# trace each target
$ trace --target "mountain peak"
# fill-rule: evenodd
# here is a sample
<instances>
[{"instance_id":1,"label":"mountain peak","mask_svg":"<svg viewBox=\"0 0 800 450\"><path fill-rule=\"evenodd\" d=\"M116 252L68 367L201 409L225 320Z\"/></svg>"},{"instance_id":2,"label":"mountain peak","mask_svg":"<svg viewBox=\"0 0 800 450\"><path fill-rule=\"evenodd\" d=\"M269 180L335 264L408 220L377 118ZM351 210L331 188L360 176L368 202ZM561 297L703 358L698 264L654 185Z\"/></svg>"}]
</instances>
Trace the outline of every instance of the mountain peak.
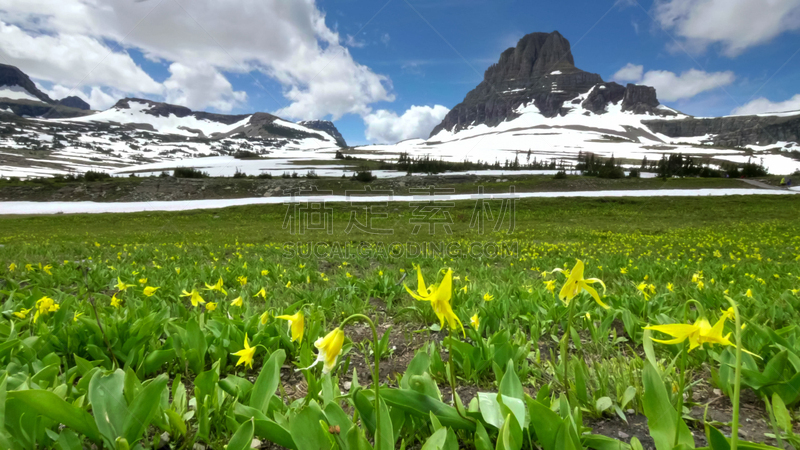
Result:
<instances>
[{"instance_id":1,"label":"mountain peak","mask_svg":"<svg viewBox=\"0 0 800 450\"><path fill-rule=\"evenodd\" d=\"M333 123L331 121L323 120L312 120L308 121L303 121L297 123L308 128L309 128L324 132L333 137L336 141L339 146L343 147L347 146L346 142L344 138Z\"/></svg>"},{"instance_id":2,"label":"mountain peak","mask_svg":"<svg viewBox=\"0 0 800 450\"><path fill-rule=\"evenodd\" d=\"M0 90L7 86L11 91L11 88L18 87L30 94L28 97L32 97L50 105L55 103L49 96L37 88L34 82L23 72L18 68L14 66L4 64L0 64Z\"/></svg>"}]
</instances>

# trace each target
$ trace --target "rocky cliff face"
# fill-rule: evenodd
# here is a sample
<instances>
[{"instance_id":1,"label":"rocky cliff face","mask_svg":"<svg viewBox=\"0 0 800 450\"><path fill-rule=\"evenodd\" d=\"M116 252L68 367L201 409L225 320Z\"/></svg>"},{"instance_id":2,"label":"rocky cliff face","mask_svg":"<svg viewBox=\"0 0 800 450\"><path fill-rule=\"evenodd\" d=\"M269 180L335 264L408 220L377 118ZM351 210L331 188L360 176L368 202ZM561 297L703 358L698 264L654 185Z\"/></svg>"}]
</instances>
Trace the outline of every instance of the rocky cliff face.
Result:
<instances>
[{"instance_id":1,"label":"rocky cliff face","mask_svg":"<svg viewBox=\"0 0 800 450\"><path fill-rule=\"evenodd\" d=\"M299 124L306 127L324 132L335 138L338 145L342 147L346 147L347 145L345 140L333 123L331 121L317 120L312 120L310 121L303 121L299 122Z\"/></svg>"},{"instance_id":2,"label":"rocky cliff face","mask_svg":"<svg viewBox=\"0 0 800 450\"><path fill-rule=\"evenodd\" d=\"M652 87L630 85L623 87L616 83L604 83L600 75L583 71L575 67L568 40L555 30L551 33L534 33L524 36L514 48L510 48L502 53L498 62L487 69L482 82L467 94L463 102L455 106L432 132L431 137L443 129L456 132L474 124L485 124L495 126L503 121L518 117L514 111L521 105L532 102L546 118L566 114L573 106L575 98L597 86L583 103L584 107L599 114L605 111L608 104L623 101L623 110L661 115L670 114L664 110L657 108L659 104Z\"/></svg>"},{"instance_id":3,"label":"rocky cliff face","mask_svg":"<svg viewBox=\"0 0 800 450\"><path fill-rule=\"evenodd\" d=\"M711 135L709 141L715 145L730 147L742 147L748 145L771 145L781 141L800 142L800 114L793 116L782 117L776 116L735 116L712 118L690 118L679 120L646 120L641 122L651 130L675 138Z\"/></svg>"},{"instance_id":4,"label":"rocky cliff face","mask_svg":"<svg viewBox=\"0 0 800 450\"><path fill-rule=\"evenodd\" d=\"M0 86L19 86L25 89L31 94L43 102L50 104L56 103L46 94L38 89L35 84L26 74L16 67L4 64L0 64Z\"/></svg>"},{"instance_id":5,"label":"rocky cliff face","mask_svg":"<svg viewBox=\"0 0 800 450\"><path fill-rule=\"evenodd\" d=\"M69 96L57 101L58 104L69 107L83 110L87 110L87 111L91 109L89 104L80 98L76 96Z\"/></svg>"},{"instance_id":6,"label":"rocky cliff face","mask_svg":"<svg viewBox=\"0 0 800 450\"><path fill-rule=\"evenodd\" d=\"M201 112L196 112L186 107L160 102L137 98L125 98L117 102L113 107L119 109L131 109L131 103L138 103L147 105L147 109L142 112L155 116L167 117L171 115L181 118L189 116L193 116L199 120L208 120L225 124L230 125L245 119L251 115L230 115Z\"/></svg>"}]
</instances>

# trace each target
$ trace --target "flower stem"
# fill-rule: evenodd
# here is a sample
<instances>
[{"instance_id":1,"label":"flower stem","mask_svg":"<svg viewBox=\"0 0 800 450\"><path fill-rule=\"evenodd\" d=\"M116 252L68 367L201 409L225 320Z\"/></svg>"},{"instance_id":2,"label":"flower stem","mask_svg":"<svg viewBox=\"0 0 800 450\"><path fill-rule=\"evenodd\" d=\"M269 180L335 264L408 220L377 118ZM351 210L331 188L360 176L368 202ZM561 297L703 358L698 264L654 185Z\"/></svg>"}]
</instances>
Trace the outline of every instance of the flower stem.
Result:
<instances>
[{"instance_id":1,"label":"flower stem","mask_svg":"<svg viewBox=\"0 0 800 450\"><path fill-rule=\"evenodd\" d=\"M564 368L564 386L568 404L570 399L569 385L569 381L568 377L569 373L569 344L571 329L572 318L574 314L574 310L575 298L568 304L567 322L564 337L561 346L561 357Z\"/></svg>"},{"instance_id":2,"label":"flower stem","mask_svg":"<svg viewBox=\"0 0 800 450\"><path fill-rule=\"evenodd\" d=\"M741 320L737 304L732 299L728 298L729 303L732 305L735 315L736 358L735 374L734 387L734 393L732 401L733 407L733 411L731 429L731 435L730 450L737 450L738 442L739 414L740 393L741 385L742 352L741 331Z\"/></svg>"},{"instance_id":3,"label":"flower stem","mask_svg":"<svg viewBox=\"0 0 800 450\"><path fill-rule=\"evenodd\" d=\"M374 323L368 316L361 314L353 314L345 319L341 324L341 328L344 329L345 325L352 320L360 320L366 322L371 328L373 336L373 351L375 356L375 360L373 374L373 381L375 392L375 405L374 405L376 417L375 442L375 449L379 448L380 444L381 423L380 404L379 386L380 382L379 377L380 345L376 328Z\"/></svg>"},{"instance_id":4,"label":"flower stem","mask_svg":"<svg viewBox=\"0 0 800 450\"><path fill-rule=\"evenodd\" d=\"M686 343L683 343L679 369L679 383L677 405L676 425L675 423L676 430L674 438L673 447L677 446L678 444L680 432L680 426L682 418L683 398L685 387L685 373L686 359L688 351L686 347Z\"/></svg>"},{"instance_id":5,"label":"flower stem","mask_svg":"<svg viewBox=\"0 0 800 450\"><path fill-rule=\"evenodd\" d=\"M456 399L455 371L454 360L454 355L452 349L453 329L449 327L448 351L449 375L448 379L451 389L452 396L455 409L459 416L464 419L475 423L475 420L464 415L459 407L459 403Z\"/></svg>"}]
</instances>

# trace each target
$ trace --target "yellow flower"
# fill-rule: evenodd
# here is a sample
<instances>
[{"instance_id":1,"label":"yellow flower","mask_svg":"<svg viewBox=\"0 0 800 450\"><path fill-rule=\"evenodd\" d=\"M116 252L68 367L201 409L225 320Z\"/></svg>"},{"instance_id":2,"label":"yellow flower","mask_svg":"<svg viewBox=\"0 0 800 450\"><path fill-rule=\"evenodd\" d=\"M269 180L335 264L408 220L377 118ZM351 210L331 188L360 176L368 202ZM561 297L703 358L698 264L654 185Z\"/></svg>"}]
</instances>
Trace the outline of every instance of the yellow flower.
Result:
<instances>
[{"instance_id":1,"label":"yellow flower","mask_svg":"<svg viewBox=\"0 0 800 450\"><path fill-rule=\"evenodd\" d=\"M674 287L673 283L668 283L667 286L666 286L669 291L672 292L674 291Z\"/></svg>"},{"instance_id":2,"label":"yellow flower","mask_svg":"<svg viewBox=\"0 0 800 450\"><path fill-rule=\"evenodd\" d=\"M299 264L299 268L302 269L303 269L307 266L304 264Z\"/></svg>"},{"instance_id":3,"label":"yellow flower","mask_svg":"<svg viewBox=\"0 0 800 450\"><path fill-rule=\"evenodd\" d=\"M147 278L141 278L137 281L141 284L146 284L148 280Z\"/></svg>"},{"instance_id":4,"label":"yellow flower","mask_svg":"<svg viewBox=\"0 0 800 450\"><path fill-rule=\"evenodd\" d=\"M215 302L207 302L205 306L206 310L210 312L215 310L217 306L217 303Z\"/></svg>"},{"instance_id":5,"label":"yellow flower","mask_svg":"<svg viewBox=\"0 0 800 450\"><path fill-rule=\"evenodd\" d=\"M257 297L261 296L263 300L264 299L266 298L266 293L264 288L263 287L254 295Z\"/></svg>"},{"instance_id":6,"label":"yellow flower","mask_svg":"<svg viewBox=\"0 0 800 450\"><path fill-rule=\"evenodd\" d=\"M8 267L8 270L12 272L15 271L16 267L17 267L15 263L12 262Z\"/></svg>"},{"instance_id":7,"label":"yellow flower","mask_svg":"<svg viewBox=\"0 0 800 450\"><path fill-rule=\"evenodd\" d=\"M348 272L346 272L346 278L352 278L352 275Z\"/></svg>"},{"instance_id":8,"label":"yellow flower","mask_svg":"<svg viewBox=\"0 0 800 450\"><path fill-rule=\"evenodd\" d=\"M704 288L704 284L703 281L698 281L696 286L698 290L702 290Z\"/></svg>"},{"instance_id":9,"label":"yellow flower","mask_svg":"<svg viewBox=\"0 0 800 450\"><path fill-rule=\"evenodd\" d=\"M19 312L14 312L13 315L21 319L25 319L32 309L33 308L26 309L22 308Z\"/></svg>"},{"instance_id":10,"label":"yellow flower","mask_svg":"<svg viewBox=\"0 0 800 450\"><path fill-rule=\"evenodd\" d=\"M425 301L429 301L435 313L440 320L440 327L444 328L444 323L446 319L451 329L456 329L456 323L461 329L465 337L464 327L460 320L453 311L450 302L452 295L452 270L448 269L441 283L431 288L426 288L420 267L417 265L418 283L417 293L414 292L404 284L404 287L411 296L418 300Z\"/></svg>"},{"instance_id":11,"label":"yellow flower","mask_svg":"<svg viewBox=\"0 0 800 450\"><path fill-rule=\"evenodd\" d=\"M245 286L247 283L247 277L243 276L239 276L238 278L237 276L237 281L239 282L241 286Z\"/></svg>"},{"instance_id":12,"label":"yellow flower","mask_svg":"<svg viewBox=\"0 0 800 450\"><path fill-rule=\"evenodd\" d=\"M285 287L288 288L290 288L292 286L292 282L290 281L288 281Z\"/></svg>"},{"instance_id":13,"label":"yellow flower","mask_svg":"<svg viewBox=\"0 0 800 450\"><path fill-rule=\"evenodd\" d=\"M546 289L552 294L554 293L556 280L550 280L544 282Z\"/></svg>"},{"instance_id":14,"label":"yellow flower","mask_svg":"<svg viewBox=\"0 0 800 450\"><path fill-rule=\"evenodd\" d=\"M52 265L48 264L41 269L49 275L52 275L51 269L53 268Z\"/></svg>"},{"instance_id":15,"label":"yellow flower","mask_svg":"<svg viewBox=\"0 0 800 450\"><path fill-rule=\"evenodd\" d=\"M30 272L34 270L32 264L26 264L25 267L27 272Z\"/></svg>"},{"instance_id":16,"label":"yellow flower","mask_svg":"<svg viewBox=\"0 0 800 450\"><path fill-rule=\"evenodd\" d=\"M265 311L260 317L260 321L262 325L266 325L268 321L269 317L269 311Z\"/></svg>"},{"instance_id":17,"label":"yellow flower","mask_svg":"<svg viewBox=\"0 0 800 450\"><path fill-rule=\"evenodd\" d=\"M243 305L243 301L241 297L242 296L239 296L231 302L231 306L242 307Z\"/></svg>"},{"instance_id":18,"label":"yellow flower","mask_svg":"<svg viewBox=\"0 0 800 450\"><path fill-rule=\"evenodd\" d=\"M154 287L146 286L143 291L144 295L148 296L149 297L155 294L155 292L160 288L158 287Z\"/></svg>"},{"instance_id":19,"label":"yellow flower","mask_svg":"<svg viewBox=\"0 0 800 450\"><path fill-rule=\"evenodd\" d=\"M320 362L323 362L323 374L329 374L335 366L339 355L341 354L344 341L344 333L341 329L337 327L329 333L323 338L319 338L314 344L318 351L318 355L316 359L309 368Z\"/></svg>"},{"instance_id":20,"label":"yellow flower","mask_svg":"<svg viewBox=\"0 0 800 450\"><path fill-rule=\"evenodd\" d=\"M723 337L724 324L728 317L727 310L724 315L720 317L716 324L712 327L706 318L698 318L693 325L685 324L674 324L651 326L644 327L648 330L658 331L672 336L674 339L667 340L651 339L655 342L669 345L682 343L688 339L690 344L689 349L690 351L706 343L727 346L736 346L729 340L731 333ZM758 356L744 349L741 350L754 356Z\"/></svg>"},{"instance_id":21,"label":"yellow flower","mask_svg":"<svg viewBox=\"0 0 800 450\"><path fill-rule=\"evenodd\" d=\"M247 334L246 333L244 343L244 348L237 352L233 353L234 356L239 356L239 359L235 366L237 366L245 363L245 367L249 366L251 369L256 347L250 347Z\"/></svg>"},{"instance_id":22,"label":"yellow flower","mask_svg":"<svg viewBox=\"0 0 800 450\"><path fill-rule=\"evenodd\" d=\"M721 310L723 317L724 317L729 320L734 321L735 319L735 312L733 307L730 307L726 310Z\"/></svg>"},{"instance_id":23,"label":"yellow flower","mask_svg":"<svg viewBox=\"0 0 800 450\"><path fill-rule=\"evenodd\" d=\"M381 270L379 270L379 276L383 276L383 271Z\"/></svg>"},{"instance_id":24,"label":"yellow flower","mask_svg":"<svg viewBox=\"0 0 800 450\"><path fill-rule=\"evenodd\" d=\"M267 269L261 271L261 276L267 276L269 274L269 270L265 270Z\"/></svg>"},{"instance_id":25,"label":"yellow flower","mask_svg":"<svg viewBox=\"0 0 800 450\"><path fill-rule=\"evenodd\" d=\"M298 312L292 315L286 315L276 316L277 319L288 320L288 326L292 336L292 341L298 341L298 343L302 343L303 334L304 330L304 316L302 311L298 311Z\"/></svg>"},{"instance_id":26,"label":"yellow flower","mask_svg":"<svg viewBox=\"0 0 800 450\"><path fill-rule=\"evenodd\" d=\"M650 284L648 285L648 289L652 295L656 293L656 288L654 284Z\"/></svg>"},{"instance_id":27,"label":"yellow flower","mask_svg":"<svg viewBox=\"0 0 800 450\"><path fill-rule=\"evenodd\" d=\"M754 297L753 296L752 290L750 289L748 289L745 294L745 296L749 297L750 298Z\"/></svg>"},{"instance_id":28,"label":"yellow flower","mask_svg":"<svg viewBox=\"0 0 800 450\"><path fill-rule=\"evenodd\" d=\"M175 270L176 274L180 275L181 270L180 267L175 267Z\"/></svg>"},{"instance_id":29,"label":"yellow flower","mask_svg":"<svg viewBox=\"0 0 800 450\"><path fill-rule=\"evenodd\" d=\"M794 295L798 295L798 292L800 292L800 290L796 289L792 289L790 290Z\"/></svg>"},{"instance_id":30,"label":"yellow flower","mask_svg":"<svg viewBox=\"0 0 800 450\"><path fill-rule=\"evenodd\" d=\"M118 284L114 286L116 287L118 291L125 291L129 288L134 287L136 286L132 284L127 284L121 281L121 280L118 276Z\"/></svg>"},{"instance_id":31,"label":"yellow flower","mask_svg":"<svg viewBox=\"0 0 800 450\"><path fill-rule=\"evenodd\" d=\"M185 291L187 290L183 290L181 297L190 297L190 301L193 307L197 307L199 303L202 304L206 303L197 290L198 289L194 289L190 292Z\"/></svg>"},{"instance_id":32,"label":"yellow flower","mask_svg":"<svg viewBox=\"0 0 800 450\"><path fill-rule=\"evenodd\" d=\"M637 287L637 289L641 295L643 295L646 301L649 300L649 296L646 291L647 287L647 283L641 282Z\"/></svg>"},{"instance_id":33,"label":"yellow flower","mask_svg":"<svg viewBox=\"0 0 800 450\"><path fill-rule=\"evenodd\" d=\"M623 267L620 269L620 273L623 274L627 274L628 272L627 268Z\"/></svg>"},{"instance_id":34,"label":"yellow flower","mask_svg":"<svg viewBox=\"0 0 800 450\"><path fill-rule=\"evenodd\" d=\"M470 323L472 327L476 330L478 330L480 321L479 317L477 313L475 313L470 319Z\"/></svg>"},{"instance_id":35,"label":"yellow flower","mask_svg":"<svg viewBox=\"0 0 800 450\"><path fill-rule=\"evenodd\" d=\"M485 293L483 297L484 301L490 301L494 300L494 296L487 292L488 293Z\"/></svg>"},{"instance_id":36,"label":"yellow flower","mask_svg":"<svg viewBox=\"0 0 800 450\"><path fill-rule=\"evenodd\" d=\"M467 285L464 285L460 290L465 294L466 294L468 289Z\"/></svg>"},{"instance_id":37,"label":"yellow flower","mask_svg":"<svg viewBox=\"0 0 800 450\"><path fill-rule=\"evenodd\" d=\"M597 292L590 284L599 283L602 285L605 291L605 284L599 279L595 278L583 279L584 268L584 264L581 260L577 260L559 294L559 298L565 305L569 305L570 301L582 291L586 291L591 295L598 305L609 310L609 306L602 302ZM565 272L557 268L552 271Z\"/></svg>"},{"instance_id":38,"label":"yellow flower","mask_svg":"<svg viewBox=\"0 0 800 450\"><path fill-rule=\"evenodd\" d=\"M83 315L85 313L79 312L75 312L73 319L74 322L77 322L79 317Z\"/></svg>"},{"instance_id":39,"label":"yellow flower","mask_svg":"<svg viewBox=\"0 0 800 450\"><path fill-rule=\"evenodd\" d=\"M224 289L223 285L223 281L221 277L220 277L218 281L218 282L213 285L208 285L210 284L206 283L205 282L206 290L214 291L218 291L225 295L227 295L227 291Z\"/></svg>"},{"instance_id":40,"label":"yellow flower","mask_svg":"<svg viewBox=\"0 0 800 450\"><path fill-rule=\"evenodd\" d=\"M112 307L119 308L121 301L121 299L119 299L116 297L116 293L115 292L112 296L110 303Z\"/></svg>"},{"instance_id":41,"label":"yellow flower","mask_svg":"<svg viewBox=\"0 0 800 450\"><path fill-rule=\"evenodd\" d=\"M45 296L36 301L36 312L34 316L34 323L36 323L39 317L50 312L58 311L59 305L51 298Z\"/></svg>"},{"instance_id":42,"label":"yellow flower","mask_svg":"<svg viewBox=\"0 0 800 450\"><path fill-rule=\"evenodd\" d=\"M694 283L698 283L703 279L702 270L701 272L693 274L692 279L691 281Z\"/></svg>"}]
</instances>

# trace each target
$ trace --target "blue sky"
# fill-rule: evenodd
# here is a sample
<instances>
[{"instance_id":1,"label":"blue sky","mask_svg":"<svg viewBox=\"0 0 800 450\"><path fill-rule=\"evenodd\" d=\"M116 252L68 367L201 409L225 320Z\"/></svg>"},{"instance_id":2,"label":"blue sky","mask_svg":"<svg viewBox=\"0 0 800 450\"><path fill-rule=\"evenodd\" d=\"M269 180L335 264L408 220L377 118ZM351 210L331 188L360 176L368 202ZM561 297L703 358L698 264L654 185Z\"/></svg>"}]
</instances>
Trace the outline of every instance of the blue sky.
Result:
<instances>
[{"instance_id":1,"label":"blue sky","mask_svg":"<svg viewBox=\"0 0 800 450\"><path fill-rule=\"evenodd\" d=\"M800 0L701 0L617 1L403 0L294 0L290 6L282 0L263 0L256 6L248 0L232 0L227 10L214 11L199 1L180 9L164 7L152 0L131 6L118 0L110 1L112 11L88 11L84 32L59 11L33 11L21 0L10 0L1 24L22 36L9 44L0 42L2 60L19 66L56 97L72 90L104 107L123 94L177 102L198 109L236 113L268 111L290 118L332 118L350 145L405 138L427 133L447 109L456 104L482 80L484 70L528 32L557 30L571 42L576 67L599 74L606 80L632 81L656 86L663 103L692 115L709 116L777 109L800 109L800 88L796 82L800 67ZM64 37L73 32L97 45L97 66L74 61L74 72L89 71L89 76L64 79L69 61L43 59L27 56L48 39ZM112 58L99 58L107 48ZM30 18L45 13L47 20Z\"/></svg>"}]
</instances>

